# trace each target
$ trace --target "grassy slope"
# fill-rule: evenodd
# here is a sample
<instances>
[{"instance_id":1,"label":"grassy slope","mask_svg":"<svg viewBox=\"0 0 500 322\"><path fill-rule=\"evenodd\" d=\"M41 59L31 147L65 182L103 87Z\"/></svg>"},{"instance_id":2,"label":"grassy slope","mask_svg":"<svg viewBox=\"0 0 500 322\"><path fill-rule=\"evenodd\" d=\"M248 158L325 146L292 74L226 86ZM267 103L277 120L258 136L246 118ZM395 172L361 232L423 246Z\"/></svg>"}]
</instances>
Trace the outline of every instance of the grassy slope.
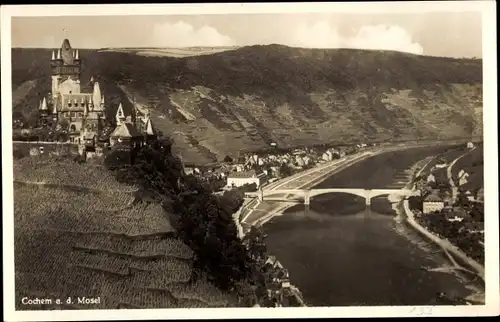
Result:
<instances>
[{"instance_id":1,"label":"grassy slope","mask_svg":"<svg viewBox=\"0 0 500 322\"><path fill-rule=\"evenodd\" d=\"M452 176L457 183L458 181L458 174L462 169L469 174L468 181L462 188L465 190L473 191L482 187L484 187L484 166L483 162L484 158L483 153L483 146L478 146L476 149L459 160L454 166L452 170Z\"/></svg>"},{"instance_id":2,"label":"grassy slope","mask_svg":"<svg viewBox=\"0 0 500 322\"><path fill-rule=\"evenodd\" d=\"M118 101L123 100L125 109L131 109L131 103L127 100L133 95L139 105L145 106L152 97L158 102L153 114L159 128L176 139L176 148L187 162L206 162L242 149L258 149L273 141L286 146L330 141L347 142L354 138L362 140L399 138L468 136L472 133L482 134L482 61L420 56L394 52L370 51L344 49L334 50L292 48L278 45L244 47L214 54L179 58L171 57L146 57L129 52L113 52L79 51L86 63L82 79L87 80L93 75L99 75L103 89L112 105L109 114L113 115ZM15 95L15 110L29 115L32 108L36 106L38 94L48 90L50 51L41 49L13 49L13 79ZM31 91L16 89L30 87L24 82L39 80Z\"/></svg>"},{"instance_id":3,"label":"grassy slope","mask_svg":"<svg viewBox=\"0 0 500 322\"><path fill-rule=\"evenodd\" d=\"M92 309L110 309L120 307L155 308L190 307L216 307L233 305L234 299L203 280L194 284L190 281L192 270L193 251L175 236L175 232L161 207L141 199L135 188L119 184L104 170L97 166L83 165L50 159L43 161L32 157L17 160L14 169L14 188L16 299L26 296L53 297L100 296L102 304L95 306L71 306L67 308ZM28 309L17 302L16 309ZM34 182L47 184L42 186Z\"/></svg>"}]
</instances>

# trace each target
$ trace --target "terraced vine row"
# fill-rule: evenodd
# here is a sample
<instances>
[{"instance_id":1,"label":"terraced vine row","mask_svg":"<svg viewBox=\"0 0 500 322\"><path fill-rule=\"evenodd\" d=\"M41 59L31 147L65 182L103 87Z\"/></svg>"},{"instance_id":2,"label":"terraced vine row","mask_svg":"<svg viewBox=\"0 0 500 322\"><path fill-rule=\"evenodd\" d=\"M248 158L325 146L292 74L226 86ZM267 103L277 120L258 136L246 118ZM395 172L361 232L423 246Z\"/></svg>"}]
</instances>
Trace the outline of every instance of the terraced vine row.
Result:
<instances>
[{"instance_id":1,"label":"terraced vine row","mask_svg":"<svg viewBox=\"0 0 500 322\"><path fill-rule=\"evenodd\" d=\"M151 239L133 240L105 234L89 234L87 235L82 235L74 246L78 249L97 250L120 254L127 255L136 258L157 258L167 255L173 257L184 259L193 259L193 252L188 246L178 239L174 238Z\"/></svg>"},{"instance_id":2,"label":"terraced vine row","mask_svg":"<svg viewBox=\"0 0 500 322\"><path fill-rule=\"evenodd\" d=\"M14 199L14 209L16 225L26 225L31 226L36 225L42 228L66 231L99 232L110 232L118 234L137 235L172 232L173 229L160 204L142 203L130 206L134 199L131 194L114 192L92 193L79 193L63 189L59 189L28 186L19 186L15 188ZM120 207L124 210L116 213L116 209Z\"/></svg>"},{"instance_id":3,"label":"terraced vine row","mask_svg":"<svg viewBox=\"0 0 500 322\"><path fill-rule=\"evenodd\" d=\"M76 163L67 161L63 162L56 159L36 157L18 159L14 164L14 179L18 181L33 182L42 182L48 184L55 184L73 186L79 186L106 191L118 191L131 192L137 190L138 187L118 183L115 179L112 173L103 167L99 166L95 166L91 167Z\"/></svg>"}]
</instances>

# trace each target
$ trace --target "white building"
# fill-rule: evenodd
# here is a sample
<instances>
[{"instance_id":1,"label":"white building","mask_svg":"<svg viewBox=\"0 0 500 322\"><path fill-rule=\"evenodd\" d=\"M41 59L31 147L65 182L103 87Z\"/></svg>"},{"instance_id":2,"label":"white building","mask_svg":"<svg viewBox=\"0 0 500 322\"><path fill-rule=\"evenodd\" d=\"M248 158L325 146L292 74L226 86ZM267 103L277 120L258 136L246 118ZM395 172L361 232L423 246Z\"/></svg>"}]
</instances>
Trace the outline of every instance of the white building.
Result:
<instances>
[{"instance_id":1,"label":"white building","mask_svg":"<svg viewBox=\"0 0 500 322\"><path fill-rule=\"evenodd\" d=\"M254 184L258 187L265 183L265 179L266 177L264 173L258 174L253 170L248 171L236 172L230 173L227 177L227 186L231 186L238 187L244 186L246 184Z\"/></svg>"},{"instance_id":2,"label":"white building","mask_svg":"<svg viewBox=\"0 0 500 322\"><path fill-rule=\"evenodd\" d=\"M424 214L428 214L437 211L442 211L445 205L444 202L440 197L433 194L431 194L425 198L423 202L423 212Z\"/></svg>"},{"instance_id":3,"label":"white building","mask_svg":"<svg viewBox=\"0 0 500 322\"><path fill-rule=\"evenodd\" d=\"M474 144L472 142L468 142L467 144L467 148L471 149L474 148Z\"/></svg>"},{"instance_id":4,"label":"white building","mask_svg":"<svg viewBox=\"0 0 500 322\"><path fill-rule=\"evenodd\" d=\"M327 150L324 154L323 152L322 159L326 161L331 161L333 159L333 155L331 151L329 150Z\"/></svg>"},{"instance_id":5,"label":"white building","mask_svg":"<svg viewBox=\"0 0 500 322\"><path fill-rule=\"evenodd\" d=\"M468 181L469 174L468 173L464 171L460 177L459 178L459 186L461 186L467 183Z\"/></svg>"},{"instance_id":6,"label":"white building","mask_svg":"<svg viewBox=\"0 0 500 322\"><path fill-rule=\"evenodd\" d=\"M435 177L432 173L428 175L427 179L427 183L434 182L435 182Z\"/></svg>"}]
</instances>

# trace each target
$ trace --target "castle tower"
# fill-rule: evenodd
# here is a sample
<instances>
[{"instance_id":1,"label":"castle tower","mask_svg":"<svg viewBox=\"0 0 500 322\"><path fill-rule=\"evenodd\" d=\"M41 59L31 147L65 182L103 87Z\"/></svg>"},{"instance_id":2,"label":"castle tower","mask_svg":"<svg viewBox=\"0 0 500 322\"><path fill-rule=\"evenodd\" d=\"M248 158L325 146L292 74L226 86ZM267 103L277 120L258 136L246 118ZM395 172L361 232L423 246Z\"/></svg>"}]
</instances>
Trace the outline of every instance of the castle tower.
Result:
<instances>
[{"instance_id":1,"label":"castle tower","mask_svg":"<svg viewBox=\"0 0 500 322\"><path fill-rule=\"evenodd\" d=\"M81 68L81 62L78 55L78 51L74 52L72 48L68 39L64 39L60 49L58 49L57 53L57 57L51 61L52 75L52 94L53 98L57 97L59 93L59 85L63 82L69 78L76 80L80 80ZM54 58L54 54L52 57Z\"/></svg>"}]
</instances>

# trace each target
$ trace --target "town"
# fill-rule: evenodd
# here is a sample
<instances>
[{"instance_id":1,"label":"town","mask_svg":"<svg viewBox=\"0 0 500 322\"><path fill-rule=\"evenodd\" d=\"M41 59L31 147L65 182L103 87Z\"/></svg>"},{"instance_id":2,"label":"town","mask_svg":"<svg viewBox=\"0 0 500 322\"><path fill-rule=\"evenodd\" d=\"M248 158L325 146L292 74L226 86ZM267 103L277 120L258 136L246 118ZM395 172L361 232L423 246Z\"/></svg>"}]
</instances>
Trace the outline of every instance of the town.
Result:
<instances>
[{"instance_id":1,"label":"town","mask_svg":"<svg viewBox=\"0 0 500 322\"><path fill-rule=\"evenodd\" d=\"M229 156L225 157L223 162L207 165L184 164L184 170L187 175L192 175L200 179L216 193L220 193L224 191L245 186L247 191L253 191L277 180L311 168L316 165L328 162L337 159L342 159L346 156L360 152L376 144L367 145L363 143L352 146L331 146L325 145L314 147L292 148L286 149L276 147L270 151L245 153L235 160Z\"/></svg>"},{"instance_id":2,"label":"town","mask_svg":"<svg viewBox=\"0 0 500 322\"><path fill-rule=\"evenodd\" d=\"M455 164L458 172L453 173L447 169L451 166L445 158L438 158L433 166L423 171L414 181L416 189L420 190L420 196L413 196L409 198L410 209L415 213L417 219L421 224L440 238L447 239L472 258L480 262L484 262L484 188L481 180L482 176L475 176L471 171L477 171L474 166L482 166L482 152L480 148L476 149L470 141L466 147L471 150L468 154L481 160L480 162L474 161L469 164L470 160L466 160L464 168Z\"/></svg>"}]
</instances>

